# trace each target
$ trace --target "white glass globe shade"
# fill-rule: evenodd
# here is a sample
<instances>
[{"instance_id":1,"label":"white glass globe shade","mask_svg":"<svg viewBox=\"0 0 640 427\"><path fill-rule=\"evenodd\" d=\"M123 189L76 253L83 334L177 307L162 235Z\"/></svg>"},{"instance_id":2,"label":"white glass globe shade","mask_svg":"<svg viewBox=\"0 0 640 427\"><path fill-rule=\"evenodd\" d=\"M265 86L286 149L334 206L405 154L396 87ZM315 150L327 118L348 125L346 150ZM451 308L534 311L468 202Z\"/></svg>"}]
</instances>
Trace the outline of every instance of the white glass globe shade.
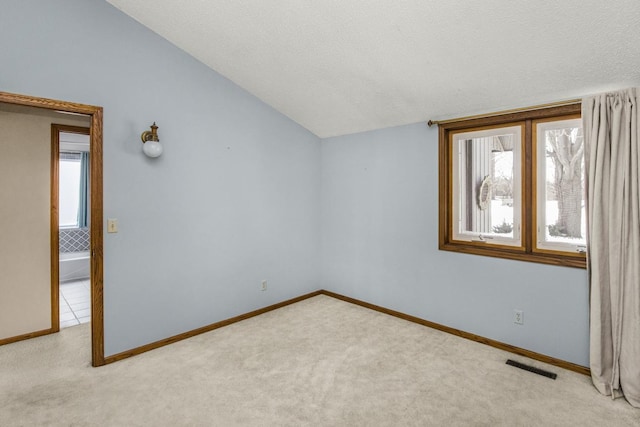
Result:
<instances>
[{"instance_id":1,"label":"white glass globe shade","mask_svg":"<svg viewBox=\"0 0 640 427\"><path fill-rule=\"evenodd\" d=\"M148 141L143 144L143 151L146 156L153 158L158 157L162 154L163 150L162 146L159 142L155 141Z\"/></svg>"}]
</instances>

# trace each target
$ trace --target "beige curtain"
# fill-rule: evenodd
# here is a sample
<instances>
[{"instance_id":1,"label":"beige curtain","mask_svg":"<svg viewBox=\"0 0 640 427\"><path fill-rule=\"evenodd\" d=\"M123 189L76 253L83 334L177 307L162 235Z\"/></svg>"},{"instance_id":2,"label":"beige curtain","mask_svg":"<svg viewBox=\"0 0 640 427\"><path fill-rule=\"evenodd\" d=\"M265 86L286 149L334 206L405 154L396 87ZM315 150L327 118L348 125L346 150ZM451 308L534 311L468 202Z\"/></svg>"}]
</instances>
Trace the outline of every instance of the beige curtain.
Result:
<instances>
[{"instance_id":1,"label":"beige curtain","mask_svg":"<svg viewBox=\"0 0 640 427\"><path fill-rule=\"evenodd\" d=\"M590 287L590 366L593 383L601 393L615 397L623 395L634 407L640 407L640 174L639 125L640 114L638 110L640 87L586 98L582 101L582 112L585 142L585 160L587 183L588 261Z\"/></svg>"}]
</instances>

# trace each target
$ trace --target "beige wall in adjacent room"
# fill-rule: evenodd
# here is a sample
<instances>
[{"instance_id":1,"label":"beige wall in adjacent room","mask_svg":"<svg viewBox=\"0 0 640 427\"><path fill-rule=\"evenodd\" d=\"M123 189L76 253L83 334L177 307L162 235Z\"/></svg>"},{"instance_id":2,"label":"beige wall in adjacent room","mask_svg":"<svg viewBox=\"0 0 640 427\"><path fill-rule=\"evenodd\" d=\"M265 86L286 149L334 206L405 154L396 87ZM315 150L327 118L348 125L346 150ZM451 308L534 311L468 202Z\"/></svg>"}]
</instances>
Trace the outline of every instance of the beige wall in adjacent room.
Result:
<instances>
[{"instance_id":1,"label":"beige wall in adjacent room","mask_svg":"<svg viewBox=\"0 0 640 427\"><path fill-rule=\"evenodd\" d=\"M89 127L89 117L68 115L40 109L0 104L0 340L51 328L51 264L50 221L51 123Z\"/></svg>"}]
</instances>

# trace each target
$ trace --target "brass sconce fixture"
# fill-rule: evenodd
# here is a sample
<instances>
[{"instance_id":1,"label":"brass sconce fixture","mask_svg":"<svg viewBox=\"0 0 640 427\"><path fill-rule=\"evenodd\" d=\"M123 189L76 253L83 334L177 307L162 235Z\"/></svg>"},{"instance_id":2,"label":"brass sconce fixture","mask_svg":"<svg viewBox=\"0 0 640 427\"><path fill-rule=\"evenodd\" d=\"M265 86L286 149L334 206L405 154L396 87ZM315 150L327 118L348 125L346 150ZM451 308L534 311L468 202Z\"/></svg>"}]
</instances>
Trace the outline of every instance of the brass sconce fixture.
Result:
<instances>
[{"instance_id":1,"label":"brass sconce fixture","mask_svg":"<svg viewBox=\"0 0 640 427\"><path fill-rule=\"evenodd\" d=\"M143 151L146 156L153 158L158 157L163 153L163 148L159 141L157 133L158 126L154 122L151 126L151 131L145 131L141 134L141 138L143 143Z\"/></svg>"}]
</instances>

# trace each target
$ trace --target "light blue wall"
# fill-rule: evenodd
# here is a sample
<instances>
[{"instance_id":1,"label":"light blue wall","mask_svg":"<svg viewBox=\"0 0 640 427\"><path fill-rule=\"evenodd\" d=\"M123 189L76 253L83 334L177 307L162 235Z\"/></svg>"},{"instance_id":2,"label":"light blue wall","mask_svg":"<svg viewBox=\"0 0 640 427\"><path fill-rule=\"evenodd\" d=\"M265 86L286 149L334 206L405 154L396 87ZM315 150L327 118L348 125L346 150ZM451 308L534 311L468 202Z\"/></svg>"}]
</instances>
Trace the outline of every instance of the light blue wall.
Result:
<instances>
[{"instance_id":1,"label":"light blue wall","mask_svg":"<svg viewBox=\"0 0 640 427\"><path fill-rule=\"evenodd\" d=\"M436 128L429 129L424 123L327 139L322 142L322 173L321 194L322 216L322 284L326 289L435 322L588 367L588 293L587 276L584 270L438 251L438 137ZM513 324L513 309L524 310L524 326Z\"/></svg>"},{"instance_id":2,"label":"light blue wall","mask_svg":"<svg viewBox=\"0 0 640 427\"><path fill-rule=\"evenodd\" d=\"M119 219L119 234L104 234L105 351L107 356L306 293L319 288L319 225L320 143L319 139L102 0L3 0L0 12L0 90L102 106L104 111L104 217ZM141 152L140 133L156 120L165 152L158 160L147 159ZM262 279L268 280L268 290L262 293L258 288Z\"/></svg>"},{"instance_id":3,"label":"light blue wall","mask_svg":"<svg viewBox=\"0 0 640 427\"><path fill-rule=\"evenodd\" d=\"M437 131L419 124L319 141L316 137L101 0L4 0L0 14L0 90L104 106L104 214L119 220L119 234L105 234L105 332L106 356L315 290L321 287L403 312L582 365L588 364L588 293L585 271L438 251L437 246ZM139 134L156 120L166 153L155 161L142 156ZM525 311L525 325L517 326L511 322L514 307ZM257 291L262 279L269 280L268 292Z\"/></svg>"}]
</instances>

